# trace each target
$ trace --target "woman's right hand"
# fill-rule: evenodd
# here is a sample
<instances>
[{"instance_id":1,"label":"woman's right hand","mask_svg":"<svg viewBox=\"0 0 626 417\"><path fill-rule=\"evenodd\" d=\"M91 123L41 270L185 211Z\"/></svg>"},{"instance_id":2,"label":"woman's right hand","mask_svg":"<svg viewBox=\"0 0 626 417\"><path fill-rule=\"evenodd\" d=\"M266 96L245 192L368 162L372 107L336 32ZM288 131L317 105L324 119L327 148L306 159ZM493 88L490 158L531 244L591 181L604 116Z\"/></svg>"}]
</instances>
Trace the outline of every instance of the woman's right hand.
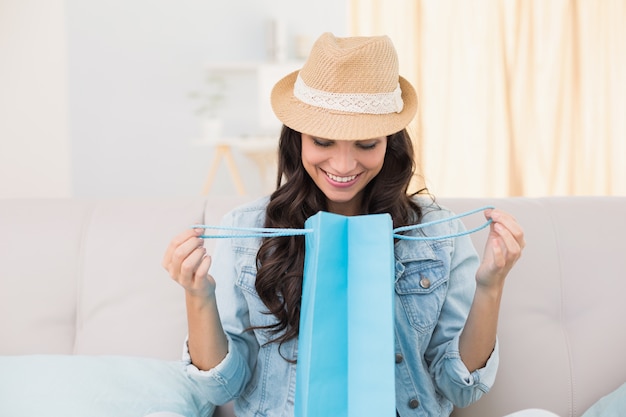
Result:
<instances>
[{"instance_id":1,"label":"woman's right hand","mask_svg":"<svg viewBox=\"0 0 626 417\"><path fill-rule=\"evenodd\" d=\"M162 265L168 272L173 280L179 284L186 290L188 295L208 298L215 295L215 280L207 273L211 264L211 257L208 255L204 246L204 240L199 237L203 231L202 229L189 229L173 238L168 247L165 253L162 261Z\"/></svg>"},{"instance_id":2,"label":"woman's right hand","mask_svg":"<svg viewBox=\"0 0 626 417\"><path fill-rule=\"evenodd\" d=\"M180 284L186 291L186 299L188 332L188 350L193 363L199 370L210 370L222 361L228 352L228 341L221 324L216 302L215 293L216 283L212 276L208 274L211 263L211 257L207 255L203 239L199 237L202 233L203 229L189 229L176 236L169 245L162 260L162 265L168 272L173 280Z\"/></svg>"}]
</instances>

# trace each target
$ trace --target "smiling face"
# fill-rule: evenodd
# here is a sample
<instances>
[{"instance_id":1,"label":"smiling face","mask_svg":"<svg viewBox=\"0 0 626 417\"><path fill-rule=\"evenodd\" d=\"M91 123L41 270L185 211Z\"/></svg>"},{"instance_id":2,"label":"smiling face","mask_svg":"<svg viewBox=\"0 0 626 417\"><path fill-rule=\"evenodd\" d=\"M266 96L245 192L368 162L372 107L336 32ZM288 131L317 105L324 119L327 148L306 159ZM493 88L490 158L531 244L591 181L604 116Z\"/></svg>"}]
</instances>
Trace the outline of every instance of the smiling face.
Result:
<instances>
[{"instance_id":1,"label":"smiling face","mask_svg":"<svg viewBox=\"0 0 626 417\"><path fill-rule=\"evenodd\" d=\"M382 169L387 145L387 138L383 137L360 140L331 140L314 137L306 134L302 134L302 162L305 169L316 185L325 195L328 201L328 207L330 212L346 215L355 215L360 214L360 207L365 187Z\"/></svg>"}]
</instances>

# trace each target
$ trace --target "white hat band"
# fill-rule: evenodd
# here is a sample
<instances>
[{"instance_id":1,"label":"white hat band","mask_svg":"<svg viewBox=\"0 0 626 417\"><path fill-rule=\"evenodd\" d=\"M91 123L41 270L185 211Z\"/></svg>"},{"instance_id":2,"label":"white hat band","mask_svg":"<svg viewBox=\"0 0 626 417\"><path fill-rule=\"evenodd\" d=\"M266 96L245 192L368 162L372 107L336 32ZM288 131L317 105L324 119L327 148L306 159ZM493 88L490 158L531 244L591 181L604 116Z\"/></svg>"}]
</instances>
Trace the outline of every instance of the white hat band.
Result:
<instances>
[{"instance_id":1,"label":"white hat band","mask_svg":"<svg viewBox=\"0 0 626 417\"><path fill-rule=\"evenodd\" d=\"M326 109L352 113L367 114L380 114L401 113L404 104L401 95L402 93L399 84L393 92L387 93L377 93L373 94L365 93L334 93L322 91L309 87L298 74L294 86L293 95L304 103L314 106Z\"/></svg>"}]
</instances>

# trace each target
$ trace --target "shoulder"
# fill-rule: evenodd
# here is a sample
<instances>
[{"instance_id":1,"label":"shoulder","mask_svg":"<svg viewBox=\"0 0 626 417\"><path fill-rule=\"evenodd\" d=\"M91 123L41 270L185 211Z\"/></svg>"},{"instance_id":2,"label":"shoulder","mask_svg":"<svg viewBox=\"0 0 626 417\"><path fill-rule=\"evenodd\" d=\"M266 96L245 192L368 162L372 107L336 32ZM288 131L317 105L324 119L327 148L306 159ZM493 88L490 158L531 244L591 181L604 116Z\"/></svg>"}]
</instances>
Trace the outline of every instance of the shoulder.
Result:
<instances>
[{"instance_id":1,"label":"shoulder","mask_svg":"<svg viewBox=\"0 0 626 417\"><path fill-rule=\"evenodd\" d=\"M413 235L419 235L432 238L440 235L441 239L432 240L431 243L436 245L439 244L450 245L454 244L454 240L444 237L446 236L458 233L465 230L465 226L455 212L445 206L441 205L434 199L428 196L417 196L412 199L420 208L422 217L419 221L420 227L406 234ZM418 224L417 220L412 224Z\"/></svg>"},{"instance_id":2,"label":"shoulder","mask_svg":"<svg viewBox=\"0 0 626 417\"><path fill-rule=\"evenodd\" d=\"M233 226L242 227L262 227L264 223L266 208L270 198L266 196L238 206L234 208L225 215L222 223Z\"/></svg>"},{"instance_id":3,"label":"shoulder","mask_svg":"<svg viewBox=\"0 0 626 417\"><path fill-rule=\"evenodd\" d=\"M261 244L261 239L258 237L239 237L237 232L232 232L233 229L240 228L263 228L265 219L265 211L269 198L264 197L235 207L226 214L223 218L220 226L224 229L226 234L232 234L231 239L226 239L228 244L236 253L243 254L255 255L258 248Z\"/></svg>"},{"instance_id":4,"label":"shoulder","mask_svg":"<svg viewBox=\"0 0 626 417\"><path fill-rule=\"evenodd\" d=\"M404 233L405 235L425 237L429 239L422 241L416 241L400 239L396 247L396 255L399 260L404 261L423 259L445 259L450 257L452 252L458 245L459 240L453 236L466 230L463 224L453 211L448 208L437 203L433 198L426 196L419 196L412 199L420 208L422 215L419 227ZM461 241L470 241L467 237Z\"/></svg>"},{"instance_id":5,"label":"shoulder","mask_svg":"<svg viewBox=\"0 0 626 417\"><path fill-rule=\"evenodd\" d=\"M456 214L448 208L437 203L433 197L427 196L416 196L412 198L413 202L417 204L420 208L422 216L422 220L421 223L424 223L454 216Z\"/></svg>"}]
</instances>

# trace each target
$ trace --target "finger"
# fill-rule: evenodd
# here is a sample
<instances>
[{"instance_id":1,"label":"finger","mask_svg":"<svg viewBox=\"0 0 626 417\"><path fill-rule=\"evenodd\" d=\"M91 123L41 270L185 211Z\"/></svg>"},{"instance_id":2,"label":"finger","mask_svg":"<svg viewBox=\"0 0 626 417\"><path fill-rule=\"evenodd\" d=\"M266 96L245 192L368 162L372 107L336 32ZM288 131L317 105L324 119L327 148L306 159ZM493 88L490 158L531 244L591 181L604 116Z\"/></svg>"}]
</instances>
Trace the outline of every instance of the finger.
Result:
<instances>
[{"instance_id":1,"label":"finger","mask_svg":"<svg viewBox=\"0 0 626 417\"><path fill-rule=\"evenodd\" d=\"M489 215L489 217L494 223L503 225L510 233L515 239L522 248L525 246L524 233L523 229L514 217L508 213L498 210L493 210Z\"/></svg>"},{"instance_id":2,"label":"finger","mask_svg":"<svg viewBox=\"0 0 626 417\"><path fill-rule=\"evenodd\" d=\"M504 254L503 242L499 238L495 238L491 240L492 243L491 248L493 263L496 269L503 269L506 265L506 258Z\"/></svg>"},{"instance_id":3,"label":"finger","mask_svg":"<svg viewBox=\"0 0 626 417\"><path fill-rule=\"evenodd\" d=\"M503 252L505 259L513 260L513 261L519 258L522 250L522 246L515 236L504 225L500 223L495 223L494 229L498 236L502 246Z\"/></svg>"},{"instance_id":4,"label":"finger","mask_svg":"<svg viewBox=\"0 0 626 417\"><path fill-rule=\"evenodd\" d=\"M184 241L174 248L167 268L171 275L175 275L180 272L180 268L185 259L194 251L199 248L204 248L204 240L195 236L191 236L185 241Z\"/></svg>"},{"instance_id":5,"label":"finger","mask_svg":"<svg viewBox=\"0 0 626 417\"><path fill-rule=\"evenodd\" d=\"M195 272L194 279L195 280L205 279L208 274L212 261L212 259L210 255L206 254L206 251L200 262Z\"/></svg>"},{"instance_id":6,"label":"finger","mask_svg":"<svg viewBox=\"0 0 626 417\"><path fill-rule=\"evenodd\" d=\"M162 260L162 265L166 270L171 261L173 254L178 247L183 243L193 237L201 234L201 229L188 229L174 237L168 246Z\"/></svg>"},{"instance_id":7,"label":"finger","mask_svg":"<svg viewBox=\"0 0 626 417\"><path fill-rule=\"evenodd\" d=\"M191 252L180 264L180 271L178 275L178 282L182 284L186 287L193 284L196 273L203 261L206 256L206 249L203 247L198 247Z\"/></svg>"}]
</instances>

